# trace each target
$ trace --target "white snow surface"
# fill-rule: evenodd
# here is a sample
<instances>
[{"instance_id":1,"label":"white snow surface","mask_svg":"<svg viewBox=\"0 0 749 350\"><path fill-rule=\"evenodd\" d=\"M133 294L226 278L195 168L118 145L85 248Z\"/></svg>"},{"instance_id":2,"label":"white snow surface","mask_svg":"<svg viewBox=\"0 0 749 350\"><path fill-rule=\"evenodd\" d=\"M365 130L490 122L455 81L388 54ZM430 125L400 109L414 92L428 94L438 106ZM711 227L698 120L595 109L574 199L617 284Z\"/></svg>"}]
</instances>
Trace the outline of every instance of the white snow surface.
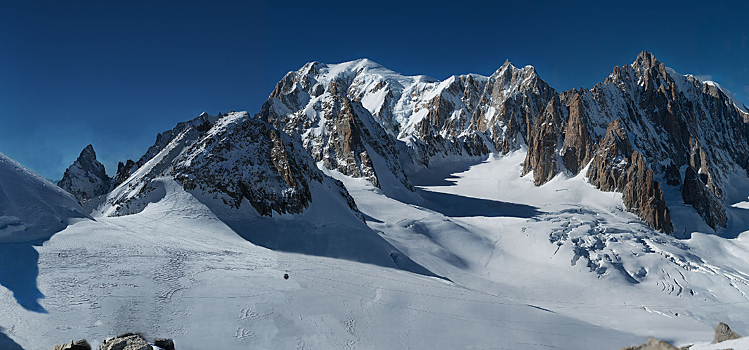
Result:
<instances>
[{"instance_id":1,"label":"white snow surface","mask_svg":"<svg viewBox=\"0 0 749 350\"><path fill-rule=\"evenodd\" d=\"M74 219L87 217L75 198L57 186L1 153L0 154L0 243L9 242L28 242L47 238L56 232L63 229Z\"/></svg>"},{"instance_id":2,"label":"white snow surface","mask_svg":"<svg viewBox=\"0 0 749 350\"><path fill-rule=\"evenodd\" d=\"M77 222L32 249L39 257L30 270L27 262L5 259L0 267L0 348L39 350L74 339L86 338L96 347L106 337L128 332L142 332L147 338L172 337L178 349L353 349L394 348L615 349L644 343L649 335L680 346L696 343L694 349L748 349L745 339L713 345L702 342L712 339L714 326L723 321L739 334L749 334L749 231L735 222L749 219L743 200L728 209L735 225L729 238L694 231L689 239L680 240L651 230L624 209L620 194L597 191L583 176L558 176L540 188L533 185L532 175L519 176L525 149L501 157L445 162L409 176L423 200L414 204L393 200L364 179L351 178L323 168L324 172L344 182L371 228L396 248L391 266L330 257L272 250L255 245L241 236L199 199L168 178L158 178L162 193L136 214ZM300 235L325 234L327 225L336 221L338 212L314 202L310 213L294 228ZM301 216L285 215L244 223L260 232L296 222ZM401 253L443 278L397 269ZM33 277L25 287L5 282L3 272L24 271ZM361 231L360 222L345 220L330 231ZM39 308L29 308L28 295L36 291ZM355 249L360 234L347 243ZM698 214L681 213L686 219Z\"/></svg>"}]
</instances>

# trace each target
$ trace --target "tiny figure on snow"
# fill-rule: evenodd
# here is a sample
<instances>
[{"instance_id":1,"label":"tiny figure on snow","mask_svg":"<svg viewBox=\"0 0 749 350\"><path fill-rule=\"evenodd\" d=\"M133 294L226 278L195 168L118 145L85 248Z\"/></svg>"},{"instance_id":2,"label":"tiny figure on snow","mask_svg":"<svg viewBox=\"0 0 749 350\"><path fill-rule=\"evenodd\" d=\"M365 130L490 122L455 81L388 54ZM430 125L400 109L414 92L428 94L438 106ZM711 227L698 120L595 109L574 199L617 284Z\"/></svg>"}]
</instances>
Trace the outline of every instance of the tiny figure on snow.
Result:
<instances>
[{"instance_id":1,"label":"tiny figure on snow","mask_svg":"<svg viewBox=\"0 0 749 350\"><path fill-rule=\"evenodd\" d=\"M288 280L289 278L289 274L287 273L284 274L284 279Z\"/></svg>"}]
</instances>

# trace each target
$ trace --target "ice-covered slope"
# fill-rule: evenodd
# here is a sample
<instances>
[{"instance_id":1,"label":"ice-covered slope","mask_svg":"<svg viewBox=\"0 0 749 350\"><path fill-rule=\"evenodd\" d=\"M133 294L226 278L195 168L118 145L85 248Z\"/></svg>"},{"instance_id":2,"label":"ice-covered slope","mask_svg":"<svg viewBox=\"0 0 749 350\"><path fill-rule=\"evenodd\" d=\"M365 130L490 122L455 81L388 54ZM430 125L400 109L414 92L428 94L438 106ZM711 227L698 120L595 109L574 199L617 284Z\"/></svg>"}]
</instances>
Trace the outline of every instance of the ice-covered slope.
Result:
<instances>
[{"instance_id":1,"label":"ice-covered slope","mask_svg":"<svg viewBox=\"0 0 749 350\"><path fill-rule=\"evenodd\" d=\"M7 242L28 242L48 238L55 233L65 228L74 219L88 217L78 203L75 198L55 185L1 153L0 154L0 243Z\"/></svg>"}]
</instances>

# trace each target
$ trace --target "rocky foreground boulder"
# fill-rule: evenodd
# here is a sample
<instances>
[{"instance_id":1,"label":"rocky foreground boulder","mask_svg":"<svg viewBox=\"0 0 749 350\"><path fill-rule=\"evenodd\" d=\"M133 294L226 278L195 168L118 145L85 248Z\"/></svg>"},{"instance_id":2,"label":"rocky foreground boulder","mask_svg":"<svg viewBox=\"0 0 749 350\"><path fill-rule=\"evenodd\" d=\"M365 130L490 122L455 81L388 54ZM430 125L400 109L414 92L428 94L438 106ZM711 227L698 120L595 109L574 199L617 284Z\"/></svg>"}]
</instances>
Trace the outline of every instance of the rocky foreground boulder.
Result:
<instances>
[{"instance_id":1,"label":"rocky foreground boulder","mask_svg":"<svg viewBox=\"0 0 749 350\"><path fill-rule=\"evenodd\" d=\"M89 343L84 339L75 342L72 340L68 343L53 346L51 350L91 350L91 347Z\"/></svg>"},{"instance_id":2,"label":"rocky foreground boulder","mask_svg":"<svg viewBox=\"0 0 749 350\"><path fill-rule=\"evenodd\" d=\"M133 333L127 333L119 336L106 338L103 343L99 346L98 350L155 350L142 335ZM68 343L52 346L52 350L91 350L92 348L85 338L76 342L71 341ZM175 350L173 339L161 338L156 338L153 344L157 347L164 350Z\"/></svg>"},{"instance_id":3,"label":"rocky foreground boulder","mask_svg":"<svg viewBox=\"0 0 749 350\"><path fill-rule=\"evenodd\" d=\"M662 340L651 337L649 337L647 341L643 344L635 346L628 346L619 350L689 350L693 345L690 345L678 348ZM730 327L726 324L721 322L716 326L713 344L721 343L722 342L741 338L741 336L730 329Z\"/></svg>"},{"instance_id":4,"label":"rocky foreground boulder","mask_svg":"<svg viewBox=\"0 0 749 350\"><path fill-rule=\"evenodd\" d=\"M742 337L730 329L730 327L726 324L721 322L716 326L715 333L713 343L719 343L724 341L738 339Z\"/></svg>"}]
</instances>

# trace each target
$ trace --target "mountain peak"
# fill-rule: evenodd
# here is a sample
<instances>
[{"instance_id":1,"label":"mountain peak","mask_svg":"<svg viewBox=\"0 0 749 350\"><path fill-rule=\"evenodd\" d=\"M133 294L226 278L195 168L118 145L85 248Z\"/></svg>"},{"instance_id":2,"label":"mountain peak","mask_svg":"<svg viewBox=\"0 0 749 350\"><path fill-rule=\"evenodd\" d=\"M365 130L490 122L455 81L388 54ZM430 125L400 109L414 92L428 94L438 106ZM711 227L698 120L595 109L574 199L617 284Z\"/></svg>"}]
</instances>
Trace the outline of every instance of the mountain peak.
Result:
<instances>
[{"instance_id":1,"label":"mountain peak","mask_svg":"<svg viewBox=\"0 0 749 350\"><path fill-rule=\"evenodd\" d=\"M652 67L656 67L660 65L660 63L657 59L653 54L649 52L644 50L638 54L633 66L639 66L643 68L648 69Z\"/></svg>"},{"instance_id":2,"label":"mountain peak","mask_svg":"<svg viewBox=\"0 0 749 350\"><path fill-rule=\"evenodd\" d=\"M88 159L94 159L96 158L96 154L92 145L93 144L88 144L81 152L79 156L79 158Z\"/></svg>"},{"instance_id":3,"label":"mountain peak","mask_svg":"<svg viewBox=\"0 0 749 350\"><path fill-rule=\"evenodd\" d=\"M106 172L104 167L96 158L96 154L91 144L88 144L81 152L79 156L75 161L65 172L62 179L58 182L58 186L75 196L81 202L95 197L105 193L109 190L110 179Z\"/></svg>"}]
</instances>

